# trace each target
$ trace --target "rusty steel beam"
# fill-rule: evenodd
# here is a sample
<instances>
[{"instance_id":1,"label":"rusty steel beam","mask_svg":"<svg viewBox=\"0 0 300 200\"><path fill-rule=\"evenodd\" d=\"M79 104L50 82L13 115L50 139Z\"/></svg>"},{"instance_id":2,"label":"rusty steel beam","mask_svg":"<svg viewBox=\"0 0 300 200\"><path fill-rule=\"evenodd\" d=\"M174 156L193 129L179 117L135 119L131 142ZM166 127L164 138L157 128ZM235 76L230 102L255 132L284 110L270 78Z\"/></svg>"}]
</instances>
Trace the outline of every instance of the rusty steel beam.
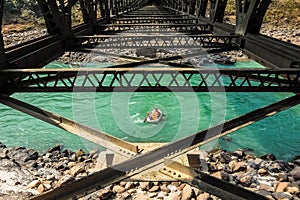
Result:
<instances>
[{"instance_id":1,"label":"rusty steel beam","mask_svg":"<svg viewBox=\"0 0 300 200\"><path fill-rule=\"evenodd\" d=\"M182 164L169 159L164 160L164 167L160 169L160 173L161 172L175 179L189 184L201 190L209 193L221 198L225 200L247 200L251 199L260 200L265 200L270 199L266 197L248 190L236 185L227 182L219 179L208 174L200 171L196 171Z\"/></svg>"},{"instance_id":2,"label":"rusty steel beam","mask_svg":"<svg viewBox=\"0 0 300 200\"><path fill-rule=\"evenodd\" d=\"M135 158L130 159L121 163L94 173L83 178L57 188L36 197L32 198L32 200L45 200L73 198L76 199L98 190L110 184L123 180L141 172L163 163L165 157L173 158L183 154L195 148L221 136L230 133L253 123L257 121L274 115L279 112L286 110L300 103L300 94L293 96L256 110L236 118L229 120L224 123L199 132L195 134L171 143L167 144L152 151L142 154ZM217 186L218 182L213 180L202 179L213 186ZM220 188L225 191L224 187ZM234 191L230 192L234 194Z\"/></svg>"},{"instance_id":3,"label":"rusty steel beam","mask_svg":"<svg viewBox=\"0 0 300 200\"><path fill-rule=\"evenodd\" d=\"M42 69L6 70L0 70L0 77L2 81L0 92L4 93L21 92L110 92L118 91L119 92L188 92L192 91L199 92L295 92L300 92L299 82L300 74L300 70L281 70L259 69L230 69L176 68L97 68L69 68L67 69ZM121 65L120 66L131 66L154 61L149 61L143 61ZM252 80L255 76L255 81Z\"/></svg>"},{"instance_id":4,"label":"rusty steel beam","mask_svg":"<svg viewBox=\"0 0 300 200\"><path fill-rule=\"evenodd\" d=\"M135 156L140 152L139 147L128 142L112 136L108 134L103 132L86 126L69 119L53 113L47 111L16 99L0 94L0 103L1 103L15 109L25 113L50 124L76 135L80 137L100 145L117 153L128 158Z\"/></svg>"}]
</instances>

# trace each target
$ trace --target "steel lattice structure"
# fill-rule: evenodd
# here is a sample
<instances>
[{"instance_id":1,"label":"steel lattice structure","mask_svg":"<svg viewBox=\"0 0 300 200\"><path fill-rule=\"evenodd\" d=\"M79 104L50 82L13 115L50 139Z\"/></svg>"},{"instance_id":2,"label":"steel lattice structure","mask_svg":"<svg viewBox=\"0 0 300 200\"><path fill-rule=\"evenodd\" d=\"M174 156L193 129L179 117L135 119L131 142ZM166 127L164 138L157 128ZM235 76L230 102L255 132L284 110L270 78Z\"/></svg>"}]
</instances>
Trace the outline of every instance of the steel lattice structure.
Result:
<instances>
[{"instance_id":1,"label":"steel lattice structure","mask_svg":"<svg viewBox=\"0 0 300 200\"><path fill-rule=\"evenodd\" d=\"M300 59L300 47L258 34L271 0L235 0L236 26L224 23L225 9L228 4L227 0L70 0L38 0L46 23L48 35L6 49L1 34L0 37L0 102L79 136L98 143L118 154L131 159L114 166L114 168L107 168L91 175L37 197L34 199L63 199L67 197L79 197L92 192L109 184L129 177L153 166L163 163L164 158L174 158L219 136L224 135L299 104L300 96L296 95L230 120L216 126L171 143L151 152L141 153L139 147L105 133L82 125L74 121L10 97L9 95L16 92L290 92L299 93ZM206 47L206 53L228 51L234 49L242 50L255 60L264 64L266 69L223 69L201 68L166 61L180 61L187 55L173 56L162 59L143 59L126 57L136 61L103 69L95 68L47 69L41 67L56 59L67 51L96 52L102 49L123 49L121 48L178 49L183 48L201 50ZM168 161L161 170L164 174L188 183L225 199L266 199L266 197L256 194L183 166ZM72 27L72 16L75 6L79 6L83 23ZM0 1L0 34L2 28L4 1ZM157 68L149 67L153 62L161 66ZM188 179L181 179L181 175Z\"/></svg>"},{"instance_id":2,"label":"steel lattice structure","mask_svg":"<svg viewBox=\"0 0 300 200\"><path fill-rule=\"evenodd\" d=\"M143 69L139 68L129 69L131 68L87 69L82 68L80 69L77 68L73 69L46 69L24 70L4 70L0 72L0 76L5 83L3 83L4 87L0 88L0 92L75 92L155 92L247 92L299 92L300 74L299 70L280 70L250 69L242 69L238 70L232 69L224 69L164 68L160 69L154 68L149 68Z\"/></svg>"}]
</instances>

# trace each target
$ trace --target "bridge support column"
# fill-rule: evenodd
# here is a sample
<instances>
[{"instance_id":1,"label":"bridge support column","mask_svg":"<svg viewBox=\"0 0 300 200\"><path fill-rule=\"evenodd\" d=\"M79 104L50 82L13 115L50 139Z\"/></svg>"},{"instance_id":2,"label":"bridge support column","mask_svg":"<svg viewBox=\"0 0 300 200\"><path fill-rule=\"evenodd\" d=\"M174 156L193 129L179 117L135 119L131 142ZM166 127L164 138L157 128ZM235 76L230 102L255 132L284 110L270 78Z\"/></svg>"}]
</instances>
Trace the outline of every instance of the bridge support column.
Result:
<instances>
[{"instance_id":1,"label":"bridge support column","mask_svg":"<svg viewBox=\"0 0 300 200\"><path fill-rule=\"evenodd\" d=\"M224 15L227 3L227 0L211 0L211 6L210 17L210 21L213 22L211 23L218 22L222 23L224 18Z\"/></svg>"},{"instance_id":2,"label":"bridge support column","mask_svg":"<svg viewBox=\"0 0 300 200\"><path fill-rule=\"evenodd\" d=\"M57 5L57 1L49 0L38 0L38 2L41 8L43 15L45 19L47 29L49 34L51 35L55 34L59 34L63 37L68 37L72 35L71 32L71 9L73 5L77 1L67 1L69 2L67 6L63 4L59 5ZM60 2L63 3L65 2Z\"/></svg>"},{"instance_id":3,"label":"bridge support column","mask_svg":"<svg viewBox=\"0 0 300 200\"><path fill-rule=\"evenodd\" d=\"M196 5L196 0L191 0L190 3L190 7L189 14L194 15L195 15Z\"/></svg>"},{"instance_id":4,"label":"bridge support column","mask_svg":"<svg viewBox=\"0 0 300 200\"><path fill-rule=\"evenodd\" d=\"M97 5L95 1L93 0L80 0L80 5L82 12L84 23L89 24L95 25L96 24L97 16Z\"/></svg>"},{"instance_id":5,"label":"bridge support column","mask_svg":"<svg viewBox=\"0 0 300 200\"><path fill-rule=\"evenodd\" d=\"M272 0L236 0L236 33L243 36L247 34L247 33L258 34L260 30L263 20L264 17L271 1Z\"/></svg>"},{"instance_id":6,"label":"bridge support column","mask_svg":"<svg viewBox=\"0 0 300 200\"><path fill-rule=\"evenodd\" d=\"M4 5L4 1L1 1L0 4L0 68L4 68L7 63L6 62L5 50L4 45L3 37L2 32L2 24Z\"/></svg>"},{"instance_id":7,"label":"bridge support column","mask_svg":"<svg viewBox=\"0 0 300 200\"><path fill-rule=\"evenodd\" d=\"M196 9L196 14L198 18L201 17L205 17L206 13L206 9L208 4L208 0L198 0L197 3L198 1L197 11Z\"/></svg>"}]
</instances>

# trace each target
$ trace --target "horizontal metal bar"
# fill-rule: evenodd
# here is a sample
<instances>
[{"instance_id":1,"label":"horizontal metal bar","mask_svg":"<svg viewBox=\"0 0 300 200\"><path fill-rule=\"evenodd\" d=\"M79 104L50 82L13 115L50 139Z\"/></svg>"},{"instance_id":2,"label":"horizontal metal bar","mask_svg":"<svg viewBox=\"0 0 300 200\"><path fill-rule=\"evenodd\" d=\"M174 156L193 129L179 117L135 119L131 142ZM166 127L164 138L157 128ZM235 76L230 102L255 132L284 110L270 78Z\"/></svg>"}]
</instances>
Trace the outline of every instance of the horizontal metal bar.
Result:
<instances>
[{"instance_id":1,"label":"horizontal metal bar","mask_svg":"<svg viewBox=\"0 0 300 200\"><path fill-rule=\"evenodd\" d=\"M110 48L127 48L146 47L169 48L197 48L201 47L206 48L221 48L234 46L232 40L238 36L227 36L205 35L144 35L124 35L121 37L117 35L97 35L95 36L82 36L74 37L73 39L75 42L77 47L99 48L103 49L104 48L112 49Z\"/></svg>"},{"instance_id":2,"label":"horizontal metal bar","mask_svg":"<svg viewBox=\"0 0 300 200\"><path fill-rule=\"evenodd\" d=\"M211 29L211 25L203 24L153 24L149 24L145 23L147 24L100 24L95 27L95 33L111 32L113 31L117 32L118 31L135 31L139 30L139 31L143 30L148 31L146 30L150 28L153 31L158 32L158 31L153 29L160 29L159 31L167 31L188 32L196 32L201 31L199 32L210 31Z\"/></svg>"},{"instance_id":3,"label":"horizontal metal bar","mask_svg":"<svg viewBox=\"0 0 300 200\"><path fill-rule=\"evenodd\" d=\"M300 92L300 70L296 69L284 70L258 69L228 69L188 68L130 68L141 64L159 62L159 59L144 61L120 65L125 68L79 68L57 69L44 69L0 70L0 77L2 81L0 88L0 92L6 93L13 92L115 92L189 92L193 91L198 92L246 92L250 91L257 92ZM175 58L165 58L169 60Z\"/></svg>"},{"instance_id":4,"label":"horizontal metal bar","mask_svg":"<svg viewBox=\"0 0 300 200\"><path fill-rule=\"evenodd\" d=\"M16 99L0 94L0 103L1 103L32 116L69 132L85 139L100 145L111 150L112 151L117 153L128 158L137 155L139 152L138 146L132 144L128 142L112 136L108 134L98 130L91 128L79 123L61 116L57 114L52 113Z\"/></svg>"},{"instance_id":5,"label":"horizontal metal bar","mask_svg":"<svg viewBox=\"0 0 300 200\"><path fill-rule=\"evenodd\" d=\"M274 66L278 68L293 68L293 65L297 65L300 69L300 46L289 43L284 42L267 36L247 34L245 37L245 42L244 47L245 51L251 55L254 59L262 63L265 63L272 67Z\"/></svg>"},{"instance_id":6,"label":"horizontal metal bar","mask_svg":"<svg viewBox=\"0 0 300 200\"><path fill-rule=\"evenodd\" d=\"M260 120L292 107L300 103L300 94L296 95L267 106L256 110L216 126L179 140L165 145L150 152L148 152L137 157L113 166L113 168L108 168L94 173L86 177L55 189L40 196L32 198L35 200L41 200L64 199L74 197L78 198L92 192L104 187L107 185L127 178L143 171L159 164L163 163L165 157L173 158L186 152L207 142L234 131Z\"/></svg>"},{"instance_id":7,"label":"horizontal metal bar","mask_svg":"<svg viewBox=\"0 0 300 200\"><path fill-rule=\"evenodd\" d=\"M135 24L152 23L169 24L195 24L199 21L197 19L179 18L146 18L142 19L130 18L117 18L115 19L111 19L111 23L112 22L115 24Z\"/></svg>"}]
</instances>

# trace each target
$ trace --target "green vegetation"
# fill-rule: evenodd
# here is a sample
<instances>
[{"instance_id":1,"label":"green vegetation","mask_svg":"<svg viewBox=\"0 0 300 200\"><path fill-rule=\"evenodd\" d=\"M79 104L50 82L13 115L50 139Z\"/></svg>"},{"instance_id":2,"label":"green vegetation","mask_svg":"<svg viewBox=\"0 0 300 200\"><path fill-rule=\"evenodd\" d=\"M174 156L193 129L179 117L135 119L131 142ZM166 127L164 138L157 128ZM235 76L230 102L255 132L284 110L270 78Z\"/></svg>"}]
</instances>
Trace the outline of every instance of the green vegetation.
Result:
<instances>
[{"instance_id":1,"label":"green vegetation","mask_svg":"<svg viewBox=\"0 0 300 200\"><path fill-rule=\"evenodd\" d=\"M39 5L38 5L37 1L33 0L5 0L4 7L4 24L19 23L26 23L31 22L29 23L36 22L37 24L41 23L42 16Z\"/></svg>"},{"instance_id":2,"label":"green vegetation","mask_svg":"<svg viewBox=\"0 0 300 200\"><path fill-rule=\"evenodd\" d=\"M266 23L277 26L285 26L289 25L294 26L292 25L298 24L299 27L300 25L300 15L299 17L300 9L300 1L298 0L272 0L270 4L269 8L264 19L264 23ZM235 5L235 0L228 0L227 6L225 12L225 21L231 23L231 24L235 24L235 14L236 10Z\"/></svg>"}]
</instances>

